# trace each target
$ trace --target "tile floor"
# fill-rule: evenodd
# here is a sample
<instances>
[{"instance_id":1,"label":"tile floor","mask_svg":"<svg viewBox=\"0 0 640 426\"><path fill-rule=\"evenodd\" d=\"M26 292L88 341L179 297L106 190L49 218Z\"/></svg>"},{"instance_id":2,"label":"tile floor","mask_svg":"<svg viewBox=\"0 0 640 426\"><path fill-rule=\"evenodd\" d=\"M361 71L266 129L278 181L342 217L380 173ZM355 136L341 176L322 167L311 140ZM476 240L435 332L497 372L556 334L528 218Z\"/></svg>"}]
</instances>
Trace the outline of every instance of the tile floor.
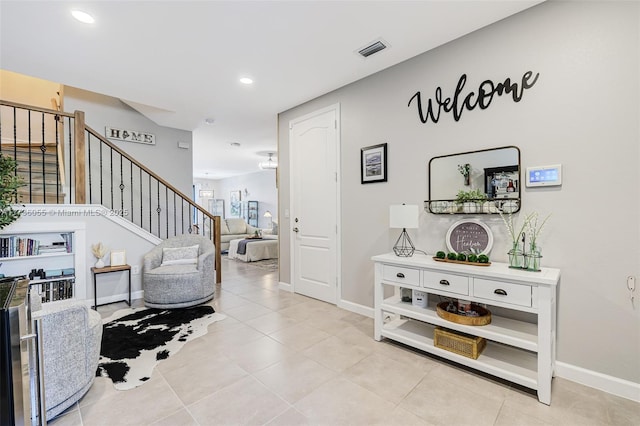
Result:
<instances>
[{"instance_id":1,"label":"tile floor","mask_svg":"<svg viewBox=\"0 0 640 426\"><path fill-rule=\"evenodd\" d=\"M223 286L218 291L212 306L229 317L211 325L208 334L188 344L177 354L159 365L148 383L130 391L115 391L109 379L97 378L83 400L49 424L57 426L84 425L376 425L640 425L640 404L557 378L553 382L551 407L541 404L528 392L391 343L373 341L373 320L306 297L278 290L278 274L224 258ZM116 304L98 308L104 317L125 306Z\"/></svg>"}]
</instances>

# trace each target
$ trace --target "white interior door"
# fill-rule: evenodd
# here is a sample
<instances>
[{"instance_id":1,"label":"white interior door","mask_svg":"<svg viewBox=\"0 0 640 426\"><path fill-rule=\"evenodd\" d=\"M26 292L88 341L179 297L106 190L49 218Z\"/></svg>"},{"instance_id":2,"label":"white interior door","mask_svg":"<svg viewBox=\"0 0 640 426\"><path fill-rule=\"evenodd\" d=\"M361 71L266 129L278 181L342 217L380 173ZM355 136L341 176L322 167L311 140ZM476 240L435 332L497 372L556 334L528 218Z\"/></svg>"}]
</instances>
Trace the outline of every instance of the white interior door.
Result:
<instances>
[{"instance_id":1,"label":"white interior door","mask_svg":"<svg viewBox=\"0 0 640 426\"><path fill-rule=\"evenodd\" d=\"M293 291L334 304L337 300L338 274L339 270L338 235L339 216L338 195L338 157L339 135L338 128L339 106L336 105L293 120L290 125L291 179L291 221L292 227L291 274Z\"/></svg>"}]
</instances>

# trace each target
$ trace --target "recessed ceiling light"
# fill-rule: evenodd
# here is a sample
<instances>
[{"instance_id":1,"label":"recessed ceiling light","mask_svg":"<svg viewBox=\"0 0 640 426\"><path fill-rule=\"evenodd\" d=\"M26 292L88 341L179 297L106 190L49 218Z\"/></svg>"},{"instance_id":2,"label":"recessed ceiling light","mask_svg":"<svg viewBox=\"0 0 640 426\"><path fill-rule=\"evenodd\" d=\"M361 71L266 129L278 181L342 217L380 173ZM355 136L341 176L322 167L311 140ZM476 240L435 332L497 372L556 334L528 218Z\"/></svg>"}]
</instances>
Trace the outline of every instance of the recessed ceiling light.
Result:
<instances>
[{"instance_id":1,"label":"recessed ceiling light","mask_svg":"<svg viewBox=\"0 0 640 426\"><path fill-rule=\"evenodd\" d=\"M243 77L242 79L241 77L239 81L244 84L249 85L253 83L253 81L252 79L247 77Z\"/></svg>"},{"instance_id":2,"label":"recessed ceiling light","mask_svg":"<svg viewBox=\"0 0 640 426\"><path fill-rule=\"evenodd\" d=\"M234 142L229 144L233 147L240 147L241 145L241 144L237 142Z\"/></svg>"},{"instance_id":3,"label":"recessed ceiling light","mask_svg":"<svg viewBox=\"0 0 640 426\"><path fill-rule=\"evenodd\" d=\"M210 125L214 124L215 120L214 118L206 118L205 121L206 124Z\"/></svg>"},{"instance_id":4,"label":"recessed ceiling light","mask_svg":"<svg viewBox=\"0 0 640 426\"><path fill-rule=\"evenodd\" d=\"M74 18L79 21L83 23L91 24L95 22L95 19L88 13L83 11L77 10L72 10L71 13Z\"/></svg>"}]
</instances>

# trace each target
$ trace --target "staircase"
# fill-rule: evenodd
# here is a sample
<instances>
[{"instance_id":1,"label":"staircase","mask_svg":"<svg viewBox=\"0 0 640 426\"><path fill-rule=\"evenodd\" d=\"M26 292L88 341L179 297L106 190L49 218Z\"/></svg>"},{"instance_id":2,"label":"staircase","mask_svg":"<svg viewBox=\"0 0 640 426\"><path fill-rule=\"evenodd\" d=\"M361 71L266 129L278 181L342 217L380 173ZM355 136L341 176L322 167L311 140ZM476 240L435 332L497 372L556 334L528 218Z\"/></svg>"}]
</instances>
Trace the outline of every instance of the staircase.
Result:
<instances>
[{"instance_id":1,"label":"staircase","mask_svg":"<svg viewBox=\"0 0 640 426\"><path fill-rule=\"evenodd\" d=\"M65 199L64 188L62 163L56 148L56 144L33 145L23 144L17 145L9 150L2 150L3 155L13 158L17 161L17 173L26 184L18 189L18 199L20 203L53 204L64 203Z\"/></svg>"},{"instance_id":2,"label":"staircase","mask_svg":"<svg viewBox=\"0 0 640 426\"><path fill-rule=\"evenodd\" d=\"M82 110L72 113L20 104L0 99L0 153L15 159L18 164L17 172L26 184L18 190L20 204L60 204L101 205L109 215L117 215L134 225L162 239L189 233L198 233L212 240L215 247L216 282L221 284L220 217L212 215L189 197L87 125Z\"/></svg>"}]
</instances>

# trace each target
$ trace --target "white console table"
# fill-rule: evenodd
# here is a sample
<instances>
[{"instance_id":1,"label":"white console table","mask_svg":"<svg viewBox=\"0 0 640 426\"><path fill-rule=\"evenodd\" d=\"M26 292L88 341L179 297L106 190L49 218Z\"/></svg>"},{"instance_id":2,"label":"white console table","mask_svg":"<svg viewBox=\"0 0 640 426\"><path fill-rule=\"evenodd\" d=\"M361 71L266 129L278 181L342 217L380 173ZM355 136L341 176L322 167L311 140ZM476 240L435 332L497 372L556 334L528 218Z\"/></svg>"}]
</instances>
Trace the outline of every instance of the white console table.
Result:
<instances>
[{"instance_id":1,"label":"white console table","mask_svg":"<svg viewBox=\"0 0 640 426\"><path fill-rule=\"evenodd\" d=\"M375 265L375 339L379 341L385 337L538 391L538 401L549 405L551 401L551 384L555 363L556 315L556 293L560 278L560 269L544 268L539 272L534 272L510 269L507 264L493 262L490 266L476 266L433 261L431 256L421 255L405 258L390 253L372 257ZM414 289L429 293L429 299L436 299L435 295L467 300L488 305L490 312L493 306L503 308L503 315L492 312L492 323L484 326L467 326L448 321L438 316L433 301L425 308L416 307L410 303L401 301L399 287ZM487 339L487 346L477 360L435 347L433 343L433 332L436 325ZM530 313L525 320L513 319L523 315L509 315L510 310ZM385 287L392 287L396 290L389 296L390 290L385 291Z\"/></svg>"}]
</instances>

